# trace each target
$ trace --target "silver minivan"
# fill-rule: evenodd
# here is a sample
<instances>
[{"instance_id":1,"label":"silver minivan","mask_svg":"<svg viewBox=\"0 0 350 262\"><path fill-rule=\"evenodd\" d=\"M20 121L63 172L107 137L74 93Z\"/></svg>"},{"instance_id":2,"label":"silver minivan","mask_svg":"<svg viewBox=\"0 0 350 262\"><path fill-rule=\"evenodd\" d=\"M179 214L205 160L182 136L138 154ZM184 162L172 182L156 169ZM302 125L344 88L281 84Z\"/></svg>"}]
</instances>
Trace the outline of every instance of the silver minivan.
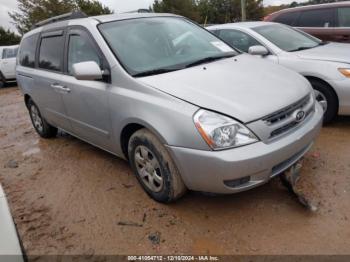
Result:
<instances>
[{"instance_id":1,"label":"silver minivan","mask_svg":"<svg viewBox=\"0 0 350 262\"><path fill-rule=\"evenodd\" d=\"M299 74L269 62L239 52L233 49L203 28L182 17L168 14L149 14L141 13L80 18L75 14L73 20L69 15L42 22L39 27L23 36L18 55L17 79L33 124L39 135L45 138L55 137L58 128L117 156L128 160L138 180L146 192L154 199L161 202L170 202L182 196L187 189L218 193L233 193L249 189L262 184L292 166L310 149L322 125L322 109L315 99L310 83Z\"/></svg>"}]
</instances>

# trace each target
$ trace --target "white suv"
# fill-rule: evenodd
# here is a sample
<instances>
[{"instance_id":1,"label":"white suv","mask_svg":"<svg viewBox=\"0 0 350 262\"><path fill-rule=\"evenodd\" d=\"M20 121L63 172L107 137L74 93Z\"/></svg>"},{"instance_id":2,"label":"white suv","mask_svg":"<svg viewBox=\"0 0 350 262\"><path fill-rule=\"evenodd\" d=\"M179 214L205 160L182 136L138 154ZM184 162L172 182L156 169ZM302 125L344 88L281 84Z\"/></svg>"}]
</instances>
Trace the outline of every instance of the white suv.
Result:
<instances>
[{"instance_id":1,"label":"white suv","mask_svg":"<svg viewBox=\"0 0 350 262\"><path fill-rule=\"evenodd\" d=\"M6 83L11 82L15 82L16 80L15 74L16 60L17 53L18 49L18 45L14 45L16 46L4 46L0 47L0 87L4 86Z\"/></svg>"}]
</instances>

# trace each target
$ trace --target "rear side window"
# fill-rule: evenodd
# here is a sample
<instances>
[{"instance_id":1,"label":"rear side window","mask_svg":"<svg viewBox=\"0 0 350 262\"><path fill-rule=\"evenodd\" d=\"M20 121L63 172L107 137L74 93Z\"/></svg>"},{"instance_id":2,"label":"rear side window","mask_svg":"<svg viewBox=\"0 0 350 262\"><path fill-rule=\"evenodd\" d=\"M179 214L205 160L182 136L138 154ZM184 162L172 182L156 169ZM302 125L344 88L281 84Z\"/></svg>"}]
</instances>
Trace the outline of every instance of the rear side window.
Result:
<instances>
[{"instance_id":1,"label":"rear side window","mask_svg":"<svg viewBox=\"0 0 350 262\"><path fill-rule=\"evenodd\" d=\"M316 10L312 10L304 11L301 12L297 26L302 27L334 27L335 25L334 19L335 9L320 9Z\"/></svg>"},{"instance_id":2,"label":"rear side window","mask_svg":"<svg viewBox=\"0 0 350 262\"><path fill-rule=\"evenodd\" d=\"M30 36L22 40L19 53L19 62L22 66L34 68L35 66L35 61L36 47L38 38L38 34L37 34Z\"/></svg>"},{"instance_id":3,"label":"rear side window","mask_svg":"<svg viewBox=\"0 0 350 262\"><path fill-rule=\"evenodd\" d=\"M287 13L283 13L278 16L274 19L274 22L276 22L292 26L294 25L297 19L300 14L300 12L289 12Z\"/></svg>"},{"instance_id":4,"label":"rear side window","mask_svg":"<svg viewBox=\"0 0 350 262\"><path fill-rule=\"evenodd\" d=\"M55 36L45 37L41 39L41 41L39 53L39 68L55 71L62 71L63 67L63 57L64 43L64 39L63 35L58 35L60 36Z\"/></svg>"},{"instance_id":5,"label":"rear side window","mask_svg":"<svg viewBox=\"0 0 350 262\"><path fill-rule=\"evenodd\" d=\"M350 7L338 8L338 21L339 27L350 27Z\"/></svg>"},{"instance_id":6,"label":"rear side window","mask_svg":"<svg viewBox=\"0 0 350 262\"><path fill-rule=\"evenodd\" d=\"M17 56L17 54L18 48L5 48L3 51L2 58L4 59L13 58Z\"/></svg>"}]
</instances>

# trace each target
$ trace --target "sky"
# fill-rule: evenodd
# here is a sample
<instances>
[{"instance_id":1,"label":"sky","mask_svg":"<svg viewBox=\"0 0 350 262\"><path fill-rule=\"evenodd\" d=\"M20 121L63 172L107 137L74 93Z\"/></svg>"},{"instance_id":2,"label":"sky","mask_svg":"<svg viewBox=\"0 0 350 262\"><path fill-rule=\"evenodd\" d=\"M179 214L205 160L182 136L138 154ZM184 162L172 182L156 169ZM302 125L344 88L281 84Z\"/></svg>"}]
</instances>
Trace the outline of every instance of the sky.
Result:
<instances>
[{"instance_id":1,"label":"sky","mask_svg":"<svg viewBox=\"0 0 350 262\"><path fill-rule=\"evenodd\" d=\"M107 6L113 10L117 13L123 12L132 11L142 8L148 8L152 4L154 0L100 0L103 4ZM0 25L7 29L15 30L15 25L11 24L11 20L8 14L9 11L13 11L17 9L17 0L0 0ZM287 4L293 2L293 0L263 0L265 6L274 5ZM299 2L301 1L296 1Z\"/></svg>"}]
</instances>

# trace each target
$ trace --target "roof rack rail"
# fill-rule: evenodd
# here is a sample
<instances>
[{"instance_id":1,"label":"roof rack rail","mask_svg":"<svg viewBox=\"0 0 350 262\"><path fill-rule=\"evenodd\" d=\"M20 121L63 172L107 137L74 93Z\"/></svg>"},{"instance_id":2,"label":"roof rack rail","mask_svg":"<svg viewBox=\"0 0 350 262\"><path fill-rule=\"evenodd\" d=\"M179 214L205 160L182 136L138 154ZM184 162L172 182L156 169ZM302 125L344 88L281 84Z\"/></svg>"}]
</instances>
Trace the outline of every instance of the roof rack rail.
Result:
<instances>
[{"instance_id":1,"label":"roof rack rail","mask_svg":"<svg viewBox=\"0 0 350 262\"><path fill-rule=\"evenodd\" d=\"M152 11L148 9L139 9L137 10L125 12L123 13L152 13Z\"/></svg>"},{"instance_id":2,"label":"roof rack rail","mask_svg":"<svg viewBox=\"0 0 350 262\"><path fill-rule=\"evenodd\" d=\"M88 17L84 12L80 11L75 11L68 13L53 17L39 22L34 25L33 28L41 27L42 26L53 23L61 21L69 20L73 19L84 18Z\"/></svg>"}]
</instances>

